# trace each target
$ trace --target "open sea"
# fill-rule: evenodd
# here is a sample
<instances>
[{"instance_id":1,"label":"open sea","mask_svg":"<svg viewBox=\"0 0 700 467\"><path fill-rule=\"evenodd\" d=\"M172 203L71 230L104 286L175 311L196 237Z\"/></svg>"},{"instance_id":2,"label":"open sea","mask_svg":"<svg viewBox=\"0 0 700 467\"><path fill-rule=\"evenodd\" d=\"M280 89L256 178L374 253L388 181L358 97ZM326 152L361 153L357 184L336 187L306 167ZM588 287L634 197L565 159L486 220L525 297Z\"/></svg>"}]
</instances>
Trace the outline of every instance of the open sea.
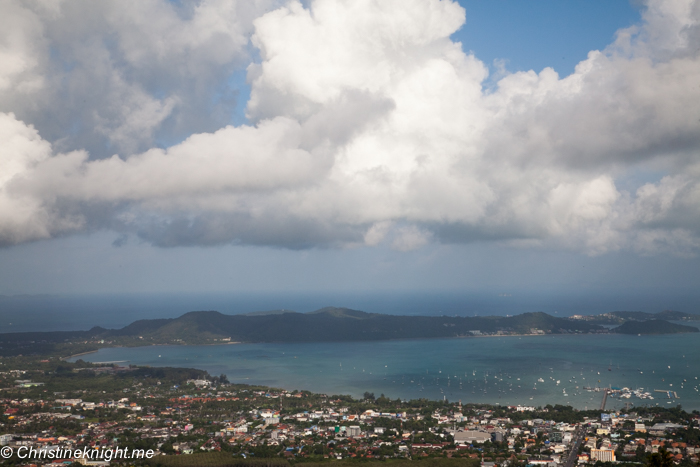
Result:
<instances>
[{"instance_id":1,"label":"open sea","mask_svg":"<svg viewBox=\"0 0 700 467\"><path fill-rule=\"evenodd\" d=\"M213 375L226 374L232 382L264 385L289 389L303 389L326 394L349 394L358 398L366 391L392 398L410 399L423 398L507 405L525 405L568 404L581 409L599 409L604 393L584 389L602 387L639 389L651 393L653 399L607 397L606 409L624 409L625 404L673 407L680 404L687 410L700 410L700 333L685 334L652 336L604 335L563 335L404 340L372 342L285 344L242 344L199 346L154 346L134 348L109 348L78 357L87 361L158 366L193 367L206 370ZM666 391L675 391L670 399Z\"/></svg>"}]
</instances>

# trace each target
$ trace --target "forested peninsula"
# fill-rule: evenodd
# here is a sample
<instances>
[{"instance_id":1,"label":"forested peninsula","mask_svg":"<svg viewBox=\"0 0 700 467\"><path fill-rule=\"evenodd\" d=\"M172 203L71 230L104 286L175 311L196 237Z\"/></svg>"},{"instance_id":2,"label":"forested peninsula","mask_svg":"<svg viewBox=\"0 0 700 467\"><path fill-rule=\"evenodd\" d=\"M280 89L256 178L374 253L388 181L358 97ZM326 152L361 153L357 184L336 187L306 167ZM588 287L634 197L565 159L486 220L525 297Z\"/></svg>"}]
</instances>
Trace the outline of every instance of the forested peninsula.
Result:
<instances>
[{"instance_id":1,"label":"forested peninsula","mask_svg":"<svg viewBox=\"0 0 700 467\"><path fill-rule=\"evenodd\" d=\"M581 318L559 318L540 312L506 316L465 317L455 316L407 316L370 313L346 308L329 307L307 313L279 310L236 315L228 315L213 311L197 311L187 313L177 318L140 320L120 329L93 328L87 331L0 333L0 355L38 354L43 353L73 354L95 350L101 347L179 344L220 344L242 342L284 342L289 343L343 341L373 341L399 339L474 337L520 335L601 333L619 332L635 334L639 333L698 332L696 327L678 325L659 319L640 321L629 319L616 328L609 329L598 323L603 315Z\"/></svg>"}]
</instances>

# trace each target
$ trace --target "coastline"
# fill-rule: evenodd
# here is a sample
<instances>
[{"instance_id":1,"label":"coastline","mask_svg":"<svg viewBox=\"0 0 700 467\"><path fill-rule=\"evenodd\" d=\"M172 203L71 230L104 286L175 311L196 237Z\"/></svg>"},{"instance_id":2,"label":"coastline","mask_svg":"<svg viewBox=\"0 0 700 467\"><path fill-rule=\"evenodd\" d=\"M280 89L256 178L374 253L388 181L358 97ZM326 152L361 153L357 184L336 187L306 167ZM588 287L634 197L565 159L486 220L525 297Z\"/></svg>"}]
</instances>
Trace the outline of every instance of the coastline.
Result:
<instances>
[{"instance_id":1,"label":"coastline","mask_svg":"<svg viewBox=\"0 0 700 467\"><path fill-rule=\"evenodd\" d=\"M603 336L632 336L637 337L637 334L632 334L605 332L590 332L588 333L553 333L535 334L531 333L523 334L494 334L472 335L445 336L435 337L410 337L389 339L373 340L355 340L339 341L345 343L375 343L405 341L419 341L437 339L441 340L462 339L499 338L532 337L557 337L566 336L571 338L581 336L590 336L594 335ZM60 358L67 359L79 356L98 352L103 349L112 348L145 348L157 346L171 346L176 347L199 346L215 346L261 344L285 344L289 345L302 344L326 344L338 341L328 340L312 341L257 341L246 342L242 341L210 343L154 343L143 345L105 345L93 351L84 352ZM693 333L660 333L658 334L642 334L642 336L658 336L684 334L695 334Z\"/></svg>"},{"instance_id":2,"label":"coastline","mask_svg":"<svg viewBox=\"0 0 700 467\"><path fill-rule=\"evenodd\" d=\"M213 374L227 374L230 381L312 391L321 393L361 395L365 391L385 394L390 398L439 400L443 398L489 404L528 405L563 404L581 409L600 406L600 395L586 390L587 386L643 388L647 391L668 388L671 382L679 397L657 397L653 400L629 400L637 405L671 406L680 403L688 410L699 409L700 403L695 388L700 382L700 355L687 352L700 343L700 334L694 333L680 336L576 335L530 335L523 339L488 339L442 338L381 341L306 343L298 344L258 343L228 347L209 345L149 346L107 349L91 359L98 361L129 360L131 364L155 367L181 367L205 370ZM628 399L608 399L608 405L622 407Z\"/></svg>"},{"instance_id":3,"label":"coastline","mask_svg":"<svg viewBox=\"0 0 700 467\"><path fill-rule=\"evenodd\" d=\"M96 349L97 350L83 352L68 356L64 357L60 357L60 360L66 360L80 356L96 353L104 347L103 347Z\"/></svg>"},{"instance_id":4,"label":"coastline","mask_svg":"<svg viewBox=\"0 0 700 467\"><path fill-rule=\"evenodd\" d=\"M66 360L77 357L90 354L97 353L102 349L113 348L144 348L158 346L218 346L225 345L244 344L244 342L240 342L235 342L211 343L207 344L185 343L163 343L161 344L157 343L146 345L131 346L125 345L107 345L99 347L95 350L77 353L68 356L58 357L62 360Z\"/></svg>"}]
</instances>

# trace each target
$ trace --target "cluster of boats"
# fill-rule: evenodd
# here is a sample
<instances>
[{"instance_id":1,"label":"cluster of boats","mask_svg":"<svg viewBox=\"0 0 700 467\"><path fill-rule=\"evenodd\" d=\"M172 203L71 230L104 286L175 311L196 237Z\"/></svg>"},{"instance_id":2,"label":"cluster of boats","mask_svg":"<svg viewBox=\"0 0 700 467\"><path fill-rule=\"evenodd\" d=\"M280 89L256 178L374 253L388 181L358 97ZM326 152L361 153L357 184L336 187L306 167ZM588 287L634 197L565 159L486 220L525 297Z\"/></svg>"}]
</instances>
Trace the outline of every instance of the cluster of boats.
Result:
<instances>
[{"instance_id":1,"label":"cluster of boats","mask_svg":"<svg viewBox=\"0 0 700 467\"><path fill-rule=\"evenodd\" d=\"M634 396L640 399L646 399L653 400L654 398L650 392L644 392L644 388L632 389L625 387L620 389L613 389L609 390L609 395L613 395L618 397L621 399L629 399Z\"/></svg>"},{"instance_id":2,"label":"cluster of boats","mask_svg":"<svg viewBox=\"0 0 700 467\"><path fill-rule=\"evenodd\" d=\"M398 378L391 378L387 371L383 379L395 384L416 386L419 393L426 391L430 392L437 391L444 398L451 396L466 397L466 393L492 394L494 398L508 398L522 396L521 388L532 388L527 395L531 401L535 400L538 392L548 399L553 388L562 397L574 399L588 392L604 392L603 405L608 398L613 398L626 405L630 404L629 399L639 399L642 405L658 405L663 398L669 405L680 398L665 374L660 380L670 387L664 390L623 387L614 387L601 385L601 372L605 375L605 368L575 371L565 376L560 373L555 373L554 368L548 368L551 373L535 377L535 381L528 383L529 378L523 378L501 371L492 372L487 370L482 372L475 369L462 375L443 370L431 371L427 369L425 375L402 375ZM689 384L688 380L683 379L677 386L683 389L685 384ZM637 373L642 374L647 373L652 374L657 372L653 370L646 372L638 368ZM614 369L612 362L607 370L613 373ZM590 395L590 402L594 401L596 396ZM700 386L696 385L693 389L698 392ZM547 367L539 370L547 371ZM624 371L621 376L625 376Z\"/></svg>"}]
</instances>

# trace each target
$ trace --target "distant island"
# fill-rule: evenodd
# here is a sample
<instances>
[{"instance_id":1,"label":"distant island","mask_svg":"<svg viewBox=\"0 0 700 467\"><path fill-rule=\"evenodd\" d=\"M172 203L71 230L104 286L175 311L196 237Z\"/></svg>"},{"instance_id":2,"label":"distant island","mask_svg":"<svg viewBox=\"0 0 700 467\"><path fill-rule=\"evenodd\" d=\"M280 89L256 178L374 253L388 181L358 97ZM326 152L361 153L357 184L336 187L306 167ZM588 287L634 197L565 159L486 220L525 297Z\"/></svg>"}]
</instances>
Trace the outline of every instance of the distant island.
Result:
<instances>
[{"instance_id":1,"label":"distant island","mask_svg":"<svg viewBox=\"0 0 700 467\"><path fill-rule=\"evenodd\" d=\"M178 318L139 320L121 329L92 328L88 331L0 333L0 355L7 356L37 354L72 355L96 350L101 347L188 344L207 344L279 342L289 343L343 341L374 341L400 339L440 338L526 335L610 333L635 334L655 334L689 332L699 332L698 328L671 323L658 318L664 314L625 315L609 314L583 317L559 318L542 312L528 313L512 316L463 317L435 316L406 316L371 313L345 308L327 307L307 314L286 310L278 310L237 315L227 315L214 311L198 311L186 313ZM610 329L599 322L614 318L619 326Z\"/></svg>"}]
</instances>

